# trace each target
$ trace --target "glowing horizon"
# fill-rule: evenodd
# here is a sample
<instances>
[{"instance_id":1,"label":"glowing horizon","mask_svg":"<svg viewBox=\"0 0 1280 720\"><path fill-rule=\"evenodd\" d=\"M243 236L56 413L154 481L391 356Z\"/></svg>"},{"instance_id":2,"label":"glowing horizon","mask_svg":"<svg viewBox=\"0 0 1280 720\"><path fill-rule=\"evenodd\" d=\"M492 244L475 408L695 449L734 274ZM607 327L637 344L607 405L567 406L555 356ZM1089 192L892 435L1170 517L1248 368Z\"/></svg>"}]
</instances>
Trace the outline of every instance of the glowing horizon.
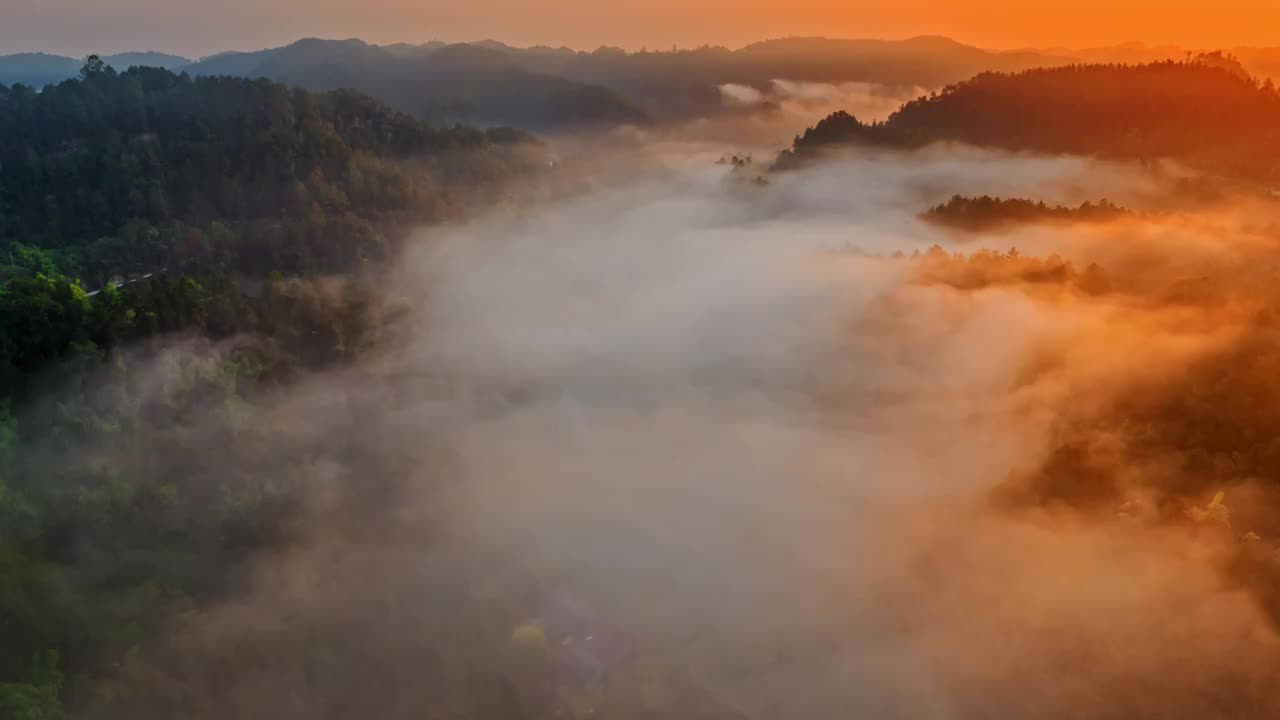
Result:
<instances>
[{"instance_id":1,"label":"glowing horizon","mask_svg":"<svg viewBox=\"0 0 1280 720\"><path fill-rule=\"evenodd\" d=\"M247 0L227 0L216 5L125 0L109 5L86 5L76 0L2 0L6 22L0 29L0 54L30 51L76 54L153 49L196 57L223 50L249 50L284 44L302 37L360 38L373 43L496 40L522 46L539 44L589 49L604 45L657 49L708 44L736 47L760 40L789 36L898 39L922 35L942 35L967 44L991 48L1084 48L1133 42L1203 49L1280 44L1272 29L1280 25L1280 3L1261 0L1223 0L1211 5L1191 0L1108 2L1101 0L1045 0L1033 7L1023 3L968 0L864 0L856 4L843 0L704 0L690 3L673 0L615 0L606 5L578 0L473 0L464 6L449 0L372 0L358 5L332 0L283 0L265 5Z\"/></svg>"}]
</instances>

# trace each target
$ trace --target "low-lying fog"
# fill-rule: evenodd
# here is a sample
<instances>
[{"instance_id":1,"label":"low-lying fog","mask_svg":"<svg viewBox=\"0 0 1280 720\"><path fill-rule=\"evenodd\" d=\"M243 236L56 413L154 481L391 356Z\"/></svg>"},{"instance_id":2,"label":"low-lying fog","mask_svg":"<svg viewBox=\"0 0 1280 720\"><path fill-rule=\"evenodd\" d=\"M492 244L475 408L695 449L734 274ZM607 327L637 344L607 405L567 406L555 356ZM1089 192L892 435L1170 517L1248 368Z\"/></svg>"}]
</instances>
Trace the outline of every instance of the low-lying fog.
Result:
<instances>
[{"instance_id":1,"label":"low-lying fog","mask_svg":"<svg viewBox=\"0 0 1280 720\"><path fill-rule=\"evenodd\" d=\"M1111 273L1244 266L1257 278L1256 239L1237 210L960 237L921 222L918 212L955 194L1015 196L1068 204L1105 197L1140 208L1159 197L1160 180L1132 169L1073 158L1032 158L943 146L908 155L854 153L793 174L769 175L764 151L739 172L715 160L740 150L702 137L658 141L634 135L627 141L646 162L594 157L593 181L553 203L495 214L459 227L426 229L385 290L405 307L398 337L371 366L319 376L255 412L281 463L304 457L316 467L313 518L290 550L259 560L250 592L172 624L173 675L193 689L180 700L192 717L318 717L1159 718L1264 717L1280 713L1280 643L1254 592L1226 581L1217 560L1234 541L1119 511L1075 512L1047 501L997 502L995 490L1043 464L1068 422L1093 416L1134 383L1158 383L1237 338L1247 309L1154 302L1139 279L1133 291L1088 294L1070 287L997 281L978 288L920 280L920 261L890 256L941 245L951 253L988 249L1098 263ZM364 658L362 672L337 671L336 656ZM353 487L393 487L353 504ZM563 173L586 162L568 149Z\"/></svg>"}]
</instances>

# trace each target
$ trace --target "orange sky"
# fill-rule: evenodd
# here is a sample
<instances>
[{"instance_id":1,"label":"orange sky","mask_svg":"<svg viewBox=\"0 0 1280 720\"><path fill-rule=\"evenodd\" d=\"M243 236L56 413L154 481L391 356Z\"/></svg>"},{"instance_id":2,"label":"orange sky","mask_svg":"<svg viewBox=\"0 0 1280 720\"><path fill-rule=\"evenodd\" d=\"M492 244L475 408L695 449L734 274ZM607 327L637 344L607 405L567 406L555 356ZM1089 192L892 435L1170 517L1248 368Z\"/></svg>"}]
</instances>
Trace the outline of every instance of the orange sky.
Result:
<instances>
[{"instance_id":1,"label":"orange sky","mask_svg":"<svg viewBox=\"0 0 1280 720\"><path fill-rule=\"evenodd\" d=\"M739 45L753 40L792 34L897 38L920 34L944 34L969 43L997 47L1065 45L1078 47L1135 40L1208 47L1244 44L1280 45L1280 0L779 0L360 0L116 0L91 4L83 0L0 0L0 53L39 49L73 53L152 48L198 55L226 48L252 49L287 42L301 36L360 37L376 42L497 38L515 44L543 43L581 47L613 44L634 48L709 43Z\"/></svg>"}]
</instances>

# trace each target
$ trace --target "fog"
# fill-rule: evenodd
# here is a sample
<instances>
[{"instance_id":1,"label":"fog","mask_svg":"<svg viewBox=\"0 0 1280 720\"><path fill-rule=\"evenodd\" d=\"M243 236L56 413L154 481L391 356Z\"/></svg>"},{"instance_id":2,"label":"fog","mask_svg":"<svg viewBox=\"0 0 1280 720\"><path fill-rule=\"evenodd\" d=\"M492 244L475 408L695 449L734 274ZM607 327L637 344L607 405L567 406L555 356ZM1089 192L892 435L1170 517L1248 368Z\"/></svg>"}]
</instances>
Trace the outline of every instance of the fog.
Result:
<instances>
[{"instance_id":1,"label":"fog","mask_svg":"<svg viewBox=\"0 0 1280 720\"><path fill-rule=\"evenodd\" d=\"M452 228L427 228L381 290L401 311L377 357L357 368L322 373L244 412L265 446L263 465L307 463L309 508L287 545L253 563L244 583L223 600L171 620L160 654L173 660L141 678L122 673L121 686L143 690L130 717L318 717L1169 718L1274 716L1280 642L1253 589L1223 573L1237 537L1192 523L1157 520L1121 502L1087 510L1055 501L1033 478L1068 429L1103 427L1115 400L1134 387L1169 387L1200 361L1236 344L1253 316L1244 304L1174 303L1160 294L1182 269L1248 268L1255 252L1239 205L1187 217L1148 216L1105 227L1026 227L1000 236L964 237L924 224L916 214L956 193L1014 195L1064 203L1103 196L1141 206L1159 195L1162 179L1134 169L1074 158L1041 158L937 146L914 154L854 153L756 184L713 160L740 147L702 139L634 137L630 155L590 158L564 152L572 190L537 205L507 209ZM925 261L894 257L937 245L958 253L987 248L1102 263L1124 287L1094 295L1070 285L1001 280L977 288L949 283L942 269L922 280ZM1143 506L1158 490L1134 477L1121 481L1127 502ZM1213 494L1183 493L1188 508L1204 507ZM1118 439L1112 467L1129 462ZM1092 437L1098 463L1110 447Z\"/></svg>"},{"instance_id":2,"label":"fog","mask_svg":"<svg viewBox=\"0 0 1280 720\"><path fill-rule=\"evenodd\" d=\"M699 120L662 132L662 138L670 139L672 135L709 141L722 148L728 143L747 144L772 154L789 142L797 130L814 123L836 110L848 111L865 122L885 120L904 103L927 93L925 88L857 82L827 83L774 79L764 88L728 82L719 88L726 112L724 116Z\"/></svg>"}]
</instances>

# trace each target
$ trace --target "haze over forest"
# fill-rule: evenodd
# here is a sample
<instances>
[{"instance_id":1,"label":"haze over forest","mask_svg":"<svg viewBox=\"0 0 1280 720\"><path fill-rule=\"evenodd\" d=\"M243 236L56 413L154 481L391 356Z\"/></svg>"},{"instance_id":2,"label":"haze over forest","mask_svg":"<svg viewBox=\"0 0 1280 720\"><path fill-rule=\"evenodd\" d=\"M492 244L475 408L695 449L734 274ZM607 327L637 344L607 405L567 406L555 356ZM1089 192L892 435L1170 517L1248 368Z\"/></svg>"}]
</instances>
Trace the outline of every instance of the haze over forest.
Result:
<instances>
[{"instance_id":1,"label":"haze over forest","mask_svg":"<svg viewBox=\"0 0 1280 720\"><path fill-rule=\"evenodd\" d=\"M37 47L0 29L0 720L472 718L1013 718L1109 720L1280 717L1280 113L1280 53L1221 23L1181 34L1199 16L1176 8L1138 44L1092 45L1078 27L1058 42L1030 32L1013 9L995 51L932 34L900 39L789 38L786 22L757 43L655 50L621 49L598 12L566 1L541 8L597 32L591 51L495 41L396 43L304 37L336 11L323 2L305 19L283 2L264 11L291 32L268 49L191 58L160 52L199 33L136 47L112 31ZM78 38L82 16L60 2L17 9L31 37ZM484 2L441 20L443 37L510 26ZM732 36L768 14L752 5L706 38ZM200 23L209 11L162 8L154 21ZM903 16L870 2L866 21L902 28ZM831 7L794 9L839 30ZM423 16L401 9L406 33Z\"/></svg>"}]
</instances>

